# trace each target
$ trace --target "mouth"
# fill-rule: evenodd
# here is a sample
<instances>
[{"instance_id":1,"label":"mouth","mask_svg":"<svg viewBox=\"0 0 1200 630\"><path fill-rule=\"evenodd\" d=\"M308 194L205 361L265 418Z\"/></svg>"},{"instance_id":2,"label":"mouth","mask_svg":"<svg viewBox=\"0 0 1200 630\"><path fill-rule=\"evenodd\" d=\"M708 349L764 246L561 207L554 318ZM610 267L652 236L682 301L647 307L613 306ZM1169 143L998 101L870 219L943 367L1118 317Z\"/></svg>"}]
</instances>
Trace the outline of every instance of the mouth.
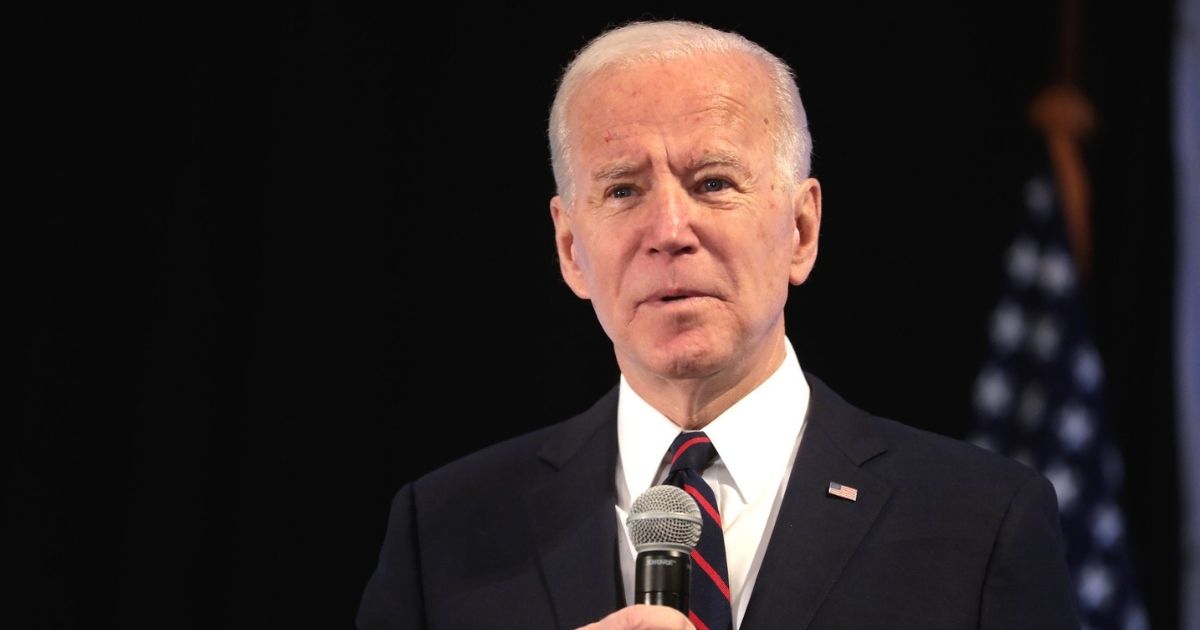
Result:
<instances>
[{"instance_id":1,"label":"mouth","mask_svg":"<svg viewBox=\"0 0 1200 630\"><path fill-rule=\"evenodd\" d=\"M709 294L698 291L686 290L669 290L653 294L644 301L647 303L656 304L665 304L683 302L691 299L709 297Z\"/></svg>"}]
</instances>

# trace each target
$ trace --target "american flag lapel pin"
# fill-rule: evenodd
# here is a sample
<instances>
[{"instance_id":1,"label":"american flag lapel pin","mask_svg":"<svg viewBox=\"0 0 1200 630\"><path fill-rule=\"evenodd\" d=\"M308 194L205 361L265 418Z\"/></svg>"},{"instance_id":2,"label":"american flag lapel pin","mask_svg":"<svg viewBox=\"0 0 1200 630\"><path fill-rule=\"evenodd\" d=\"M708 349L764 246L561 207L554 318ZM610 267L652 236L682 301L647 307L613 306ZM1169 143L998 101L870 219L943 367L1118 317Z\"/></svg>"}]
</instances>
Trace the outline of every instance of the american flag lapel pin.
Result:
<instances>
[{"instance_id":1,"label":"american flag lapel pin","mask_svg":"<svg viewBox=\"0 0 1200 630\"><path fill-rule=\"evenodd\" d=\"M856 488L844 485L834 482L829 482L828 495L842 498L853 502L857 500L858 491Z\"/></svg>"}]
</instances>

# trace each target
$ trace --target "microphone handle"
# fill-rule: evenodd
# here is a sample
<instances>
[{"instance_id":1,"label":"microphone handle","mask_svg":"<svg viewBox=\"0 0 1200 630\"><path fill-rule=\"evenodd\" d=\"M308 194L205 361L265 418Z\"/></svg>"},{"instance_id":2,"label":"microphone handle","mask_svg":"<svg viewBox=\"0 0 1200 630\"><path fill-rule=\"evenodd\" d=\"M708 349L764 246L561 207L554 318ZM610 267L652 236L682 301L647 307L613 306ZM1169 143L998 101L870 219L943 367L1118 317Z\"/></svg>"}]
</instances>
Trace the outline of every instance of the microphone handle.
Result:
<instances>
[{"instance_id":1,"label":"microphone handle","mask_svg":"<svg viewBox=\"0 0 1200 630\"><path fill-rule=\"evenodd\" d=\"M635 569L635 582L634 603L669 606L687 616L689 609L689 601L691 566L690 553L668 549L654 549L640 552L637 557Z\"/></svg>"}]
</instances>

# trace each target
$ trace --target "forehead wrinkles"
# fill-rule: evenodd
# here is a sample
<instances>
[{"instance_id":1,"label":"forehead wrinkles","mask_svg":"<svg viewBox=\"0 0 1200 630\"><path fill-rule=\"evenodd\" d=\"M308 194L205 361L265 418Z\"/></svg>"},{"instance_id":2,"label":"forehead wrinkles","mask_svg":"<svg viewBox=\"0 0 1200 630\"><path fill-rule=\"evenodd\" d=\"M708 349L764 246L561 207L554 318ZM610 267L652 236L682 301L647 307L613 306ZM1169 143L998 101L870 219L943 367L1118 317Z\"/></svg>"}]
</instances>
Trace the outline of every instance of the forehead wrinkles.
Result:
<instances>
[{"instance_id":1,"label":"forehead wrinkles","mask_svg":"<svg viewBox=\"0 0 1200 630\"><path fill-rule=\"evenodd\" d=\"M647 132L660 132L678 139L694 138L698 134L715 134L714 141L729 140L747 148L771 141L765 132L776 116L769 95L769 81L757 60L741 56L702 56L661 62L647 62L625 67L611 67L600 71L586 82L568 104L567 115L574 140L569 143L567 160L592 162L620 157L635 158L628 153L641 151L625 142ZM692 146L690 150L708 151L708 146ZM578 175L587 176L591 174L577 170ZM712 144L703 140L699 144Z\"/></svg>"},{"instance_id":2,"label":"forehead wrinkles","mask_svg":"<svg viewBox=\"0 0 1200 630\"><path fill-rule=\"evenodd\" d=\"M623 120L610 115L611 108L607 108L603 113L590 115L579 125L581 146L588 161L608 161L621 156L639 161L645 158L640 140L648 135L658 142L661 138L673 145L680 141L683 145L662 147L684 153L677 156L685 158L716 153L728 154L740 147L748 148L759 144L763 138L754 135L753 116L739 99L723 94L706 96L707 104L687 111L673 112L648 112L643 116Z\"/></svg>"},{"instance_id":3,"label":"forehead wrinkles","mask_svg":"<svg viewBox=\"0 0 1200 630\"><path fill-rule=\"evenodd\" d=\"M601 144L611 144L636 137L648 130L670 132L678 136L687 136L691 132L705 130L732 131L748 120L748 116L737 108L728 105L733 102L722 98L714 98L713 101L727 101L716 105L688 112L675 116L647 117L643 120L634 120L605 124L603 119L593 121L581 125L582 134L585 141L597 142Z\"/></svg>"},{"instance_id":4,"label":"forehead wrinkles","mask_svg":"<svg viewBox=\"0 0 1200 630\"><path fill-rule=\"evenodd\" d=\"M763 90L756 90L753 81L744 76L725 77L713 67L689 73L678 67L682 62L677 61L670 64L641 65L622 69L613 68L603 71L585 84L571 104L572 119L583 113L589 118L611 119L652 123L668 121L712 111L735 112L754 108Z\"/></svg>"},{"instance_id":5,"label":"forehead wrinkles","mask_svg":"<svg viewBox=\"0 0 1200 630\"><path fill-rule=\"evenodd\" d=\"M711 123L712 133L698 125L690 138L676 140L653 137L647 143L634 139L627 143L616 141L609 143L606 149L598 149L588 152L580 166L589 170L581 174L587 179L585 185L621 180L636 176L656 168L654 164L661 159L664 167L679 176L713 167L733 170L745 177L756 179L769 157L766 151L754 146L764 139L740 131L736 132L727 125Z\"/></svg>"}]
</instances>

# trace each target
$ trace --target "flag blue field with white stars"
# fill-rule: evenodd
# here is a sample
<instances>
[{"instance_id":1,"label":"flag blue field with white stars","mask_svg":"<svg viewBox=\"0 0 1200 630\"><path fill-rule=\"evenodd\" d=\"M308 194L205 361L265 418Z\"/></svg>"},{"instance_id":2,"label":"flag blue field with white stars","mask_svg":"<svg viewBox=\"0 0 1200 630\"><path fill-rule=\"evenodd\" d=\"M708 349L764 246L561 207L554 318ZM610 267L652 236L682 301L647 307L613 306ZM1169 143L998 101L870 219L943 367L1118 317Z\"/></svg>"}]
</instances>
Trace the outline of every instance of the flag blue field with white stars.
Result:
<instances>
[{"instance_id":1,"label":"flag blue field with white stars","mask_svg":"<svg viewBox=\"0 0 1200 630\"><path fill-rule=\"evenodd\" d=\"M1069 567L1074 582L1083 629L1148 629L1148 621L1137 592L1126 542L1125 520L1118 499L1123 473L1121 456L1111 438L1104 412L1104 371L1101 358L1091 340L1079 278L1067 241L1056 191L1050 177L1035 177L1026 183L1023 220L1005 255L1004 282L989 324L989 353L976 380L973 400L977 421L973 442L1033 467L1052 482L1058 497Z\"/></svg>"}]
</instances>

